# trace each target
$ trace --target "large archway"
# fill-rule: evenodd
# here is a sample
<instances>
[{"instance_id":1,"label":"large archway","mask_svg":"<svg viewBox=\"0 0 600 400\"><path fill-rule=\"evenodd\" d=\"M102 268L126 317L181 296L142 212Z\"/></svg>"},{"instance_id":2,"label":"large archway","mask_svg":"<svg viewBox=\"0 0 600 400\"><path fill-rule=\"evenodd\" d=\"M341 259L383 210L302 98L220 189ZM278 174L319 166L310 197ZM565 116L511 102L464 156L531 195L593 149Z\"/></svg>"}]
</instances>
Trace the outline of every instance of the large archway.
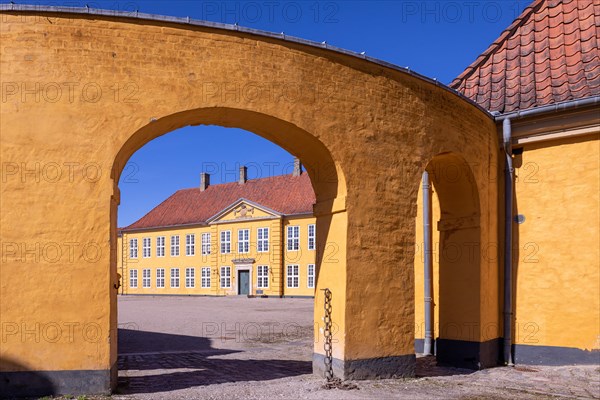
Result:
<instances>
[{"instance_id":1,"label":"large archway","mask_svg":"<svg viewBox=\"0 0 600 400\"><path fill-rule=\"evenodd\" d=\"M158 17L132 18L108 13L67 13L64 9L4 7L1 30L3 51L1 69L4 84L1 114L3 175L1 220L3 242L1 316L7 332L1 351L3 376L14 382L40 370L63 391L77 386L77 391L106 392L115 380L116 342L115 338L116 254L115 210L120 197L116 183L128 156L152 138L188 124L211 124L240 127L267 138L302 159L310 174L317 198L315 209L320 259L315 302L315 373L323 370L322 314L323 288L331 288L335 331L333 350L334 373L344 378L411 376L414 372L413 263L417 187L423 167L435 155L445 152L460 154L471 167L479 192L481 234L485 241L496 241L496 142L494 121L482 110L441 85L384 63L299 40L285 40L274 35ZM478 290L488 294L488 286L497 286L497 264L490 263ZM47 340L31 341L31 328L43 336L58 331ZM493 308L495 303L482 300L482 307ZM25 39L29 44L26 49L18 45ZM38 23L30 24L27 18L37 18ZM497 314L485 313L495 321Z\"/></svg>"},{"instance_id":2,"label":"large archway","mask_svg":"<svg viewBox=\"0 0 600 400\"><path fill-rule=\"evenodd\" d=\"M307 171L284 149L250 132L240 129L209 125L186 127L172 131L147 143L130 157L119 178L120 201L118 209L118 272L121 278L118 299L118 384L116 392L122 394L149 394L162 388L195 390L222 382L248 384L254 381L270 381L285 376L298 378L312 372L314 293L309 275L310 266L315 264L316 252L308 247L308 227L317 220L311 216L314 194ZM186 209L202 211L209 204L229 204L242 197L268 209L280 212L292 206L298 211L294 216L273 215L251 208L250 215L235 222L226 222L228 212L217 211L227 216L215 224L163 221L154 229L138 229L140 222L154 215L177 217L178 212L161 212L160 207L181 192L209 192L209 198L189 200L182 204ZM209 236L209 246L197 246L193 255L188 255L188 246L176 246L177 237L183 245L189 232L195 235L200 245L202 237ZM287 251L287 227L296 225L304 236L299 239L299 251ZM143 251L132 258L132 240L142 244L150 236L152 251L144 257ZM238 233L244 228L249 230L249 252L240 253ZM258 249L258 231L268 231L268 251ZM241 270L250 276L247 295L240 293ZM291 264L298 264L297 283L289 282L287 267ZM221 277L221 268L231 265L230 284L227 289ZM229 252L222 243L221 232L232 232ZM158 237L165 237L164 253L155 246ZM145 373L167 365L160 373ZM228 189L238 192L230 197L223 191ZM178 270L181 280L170 278ZM284 201L274 200L280 192ZM217 214L214 208L205 215ZM182 368L187 372L173 373Z\"/></svg>"},{"instance_id":3,"label":"large archway","mask_svg":"<svg viewBox=\"0 0 600 400\"><path fill-rule=\"evenodd\" d=\"M111 173L116 196L113 196L111 215L111 241L116 240L116 208L119 202L119 190L117 185L131 155L153 139L182 127L192 125L214 125L239 128L252 132L276 144L301 158L303 164L309 174L318 204L330 207L333 198L345 198L346 188L344 176L333 160L329 151L317 138L286 122L270 116L238 109L213 107L208 109L199 109L176 113L151 122L132 134L116 156ZM317 242L317 263L319 267L316 283L316 290L322 286L319 282L324 273L339 277L343 269L338 269L343 260L339 259L340 243L344 241L346 228L343 219L333 218L327 214L328 210L320 211L315 207L319 236ZM110 305L111 309L111 329L116 326L117 314L117 291L111 291ZM111 269L114 281L118 280L116 266L111 258ZM111 356L117 361L117 346L111 346ZM315 320L322 318L322 308L315 309ZM332 286L342 282L336 280L327 284L331 289L340 292ZM317 340L316 350L322 350L322 340ZM116 263L116 243L111 243L111 249L115 249L113 255ZM340 313L339 304L335 311ZM321 323L316 330L323 328Z\"/></svg>"},{"instance_id":4,"label":"large archway","mask_svg":"<svg viewBox=\"0 0 600 400\"><path fill-rule=\"evenodd\" d=\"M489 284L498 278L489 274L489 267L498 261L498 246L493 240L489 242L481 217L480 190L472 168L461 155L453 153L443 153L434 157L425 168L427 175L422 182L424 190L418 195L419 210L416 221L415 281L416 345L417 353L434 354L438 365L448 365L461 368L478 369L498 365L500 344L497 339L500 335L499 326L496 320L499 308L497 288ZM430 203L426 207L423 199L429 191ZM430 240L423 234L428 228ZM426 344L426 337L431 337L432 342ZM429 228L425 221L429 213ZM427 313L433 316L427 323ZM485 292L480 292L482 287L486 288ZM426 261L426 251L430 261ZM428 214L424 207L430 208Z\"/></svg>"}]
</instances>

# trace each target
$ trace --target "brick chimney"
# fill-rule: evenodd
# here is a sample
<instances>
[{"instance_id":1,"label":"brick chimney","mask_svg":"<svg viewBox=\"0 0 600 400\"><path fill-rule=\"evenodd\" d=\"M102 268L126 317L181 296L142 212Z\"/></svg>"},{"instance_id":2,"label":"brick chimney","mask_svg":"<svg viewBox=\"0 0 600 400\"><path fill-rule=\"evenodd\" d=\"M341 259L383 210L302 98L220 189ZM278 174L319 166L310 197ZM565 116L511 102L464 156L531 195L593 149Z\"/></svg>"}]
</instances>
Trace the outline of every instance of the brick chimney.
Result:
<instances>
[{"instance_id":1,"label":"brick chimney","mask_svg":"<svg viewBox=\"0 0 600 400\"><path fill-rule=\"evenodd\" d=\"M241 166L239 169L239 184L243 184L247 182L247 167L245 166Z\"/></svg>"},{"instance_id":2,"label":"brick chimney","mask_svg":"<svg viewBox=\"0 0 600 400\"><path fill-rule=\"evenodd\" d=\"M201 177L200 188L201 191L205 191L208 187L210 184L210 175L207 173L201 173Z\"/></svg>"},{"instance_id":3,"label":"brick chimney","mask_svg":"<svg viewBox=\"0 0 600 400\"><path fill-rule=\"evenodd\" d=\"M299 159L300 158L294 158L294 163L293 176L296 177L300 176L302 173L302 165Z\"/></svg>"}]
</instances>

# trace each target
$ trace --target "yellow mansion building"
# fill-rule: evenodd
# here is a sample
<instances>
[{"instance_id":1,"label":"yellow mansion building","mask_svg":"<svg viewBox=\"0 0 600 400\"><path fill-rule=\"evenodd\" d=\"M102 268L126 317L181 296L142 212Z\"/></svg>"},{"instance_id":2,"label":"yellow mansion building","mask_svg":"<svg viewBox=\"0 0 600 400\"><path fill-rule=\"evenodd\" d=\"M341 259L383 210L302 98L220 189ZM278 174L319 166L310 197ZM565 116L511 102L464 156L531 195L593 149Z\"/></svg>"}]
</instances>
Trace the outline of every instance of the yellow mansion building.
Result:
<instances>
[{"instance_id":1,"label":"yellow mansion building","mask_svg":"<svg viewBox=\"0 0 600 400\"><path fill-rule=\"evenodd\" d=\"M264 296L314 296L316 270L316 226L312 211L315 199L308 174L302 173L300 162L296 160L294 173L287 175L248 180L246 167L240 167L240 181L210 186L210 175L201 173L201 187L179 190L136 222L120 230L118 253L118 270L121 277L120 294L173 295L205 295L212 296L235 295Z\"/></svg>"}]
</instances>

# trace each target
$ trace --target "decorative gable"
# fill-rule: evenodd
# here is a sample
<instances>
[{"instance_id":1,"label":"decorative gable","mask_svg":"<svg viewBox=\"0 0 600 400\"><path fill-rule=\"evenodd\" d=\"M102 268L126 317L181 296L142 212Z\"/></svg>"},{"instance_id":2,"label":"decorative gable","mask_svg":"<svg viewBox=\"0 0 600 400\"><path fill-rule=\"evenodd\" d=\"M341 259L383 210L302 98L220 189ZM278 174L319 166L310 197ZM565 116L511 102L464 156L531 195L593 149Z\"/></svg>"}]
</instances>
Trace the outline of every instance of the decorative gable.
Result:
<instances>
[{"instance_id":1,"label":"decorative gable","mask_svg":"<svg viewBox=\"0 0 600 400\"><path fill-rule=\"evenodd\" d=\"M263 206L245 199L240 199L235 202L207 220L209 224L228 222L235 222L251 220L281 218L282 214Z\"/></svg>"}]
</instances>

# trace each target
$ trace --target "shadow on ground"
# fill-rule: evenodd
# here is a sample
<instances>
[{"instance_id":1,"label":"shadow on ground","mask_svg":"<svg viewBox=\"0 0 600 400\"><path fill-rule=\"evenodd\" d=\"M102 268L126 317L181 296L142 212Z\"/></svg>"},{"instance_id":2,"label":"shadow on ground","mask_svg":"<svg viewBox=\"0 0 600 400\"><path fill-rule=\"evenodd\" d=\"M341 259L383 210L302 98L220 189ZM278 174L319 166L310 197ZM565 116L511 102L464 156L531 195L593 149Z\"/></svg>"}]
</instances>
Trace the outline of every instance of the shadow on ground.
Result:
<instances>
[{"instance_id":1,"label":"shadow on ground","mask_svg":"<svg viewBox=\"0 0 600 400\"><path fill-rule=\"evenodd\" d=\"M119 354L168 352L203 351L213 351L218 352L219 350L212 348L210 339L199 336L191 336L127 329L118 329L118 350ZM226 350L224 354L228 354L235 351Z\"/></svg>"},{"instance_id":2,"label":"shadow on ground","mask_svg":"<svg viewBox=\"0 0 600 400\"><path fill-rule=\"evenodd\" d=\"M476 372L476 370L467 369L445 366L438 365L435 356L421 356L416 358L416 364L415 375L417 378L426 377L447 376L462 375L467 375Z\"/></svg>"},{"instance_id":3,"label":"shadow on ground","mask_svg":"<svg viewBox=\"0 0 600 400\"><path fill-rule=\"evenodd\" d=\"M227 354L242 353L242 351L212 348L209 338L142 331L119 329L119 355L118 359L119 377L117 393L128 394L155 393L230 382L263 381L312 373L312 365L311 361L285 360L251 360L218 358Z\"/></svg>"}]
</instances>

